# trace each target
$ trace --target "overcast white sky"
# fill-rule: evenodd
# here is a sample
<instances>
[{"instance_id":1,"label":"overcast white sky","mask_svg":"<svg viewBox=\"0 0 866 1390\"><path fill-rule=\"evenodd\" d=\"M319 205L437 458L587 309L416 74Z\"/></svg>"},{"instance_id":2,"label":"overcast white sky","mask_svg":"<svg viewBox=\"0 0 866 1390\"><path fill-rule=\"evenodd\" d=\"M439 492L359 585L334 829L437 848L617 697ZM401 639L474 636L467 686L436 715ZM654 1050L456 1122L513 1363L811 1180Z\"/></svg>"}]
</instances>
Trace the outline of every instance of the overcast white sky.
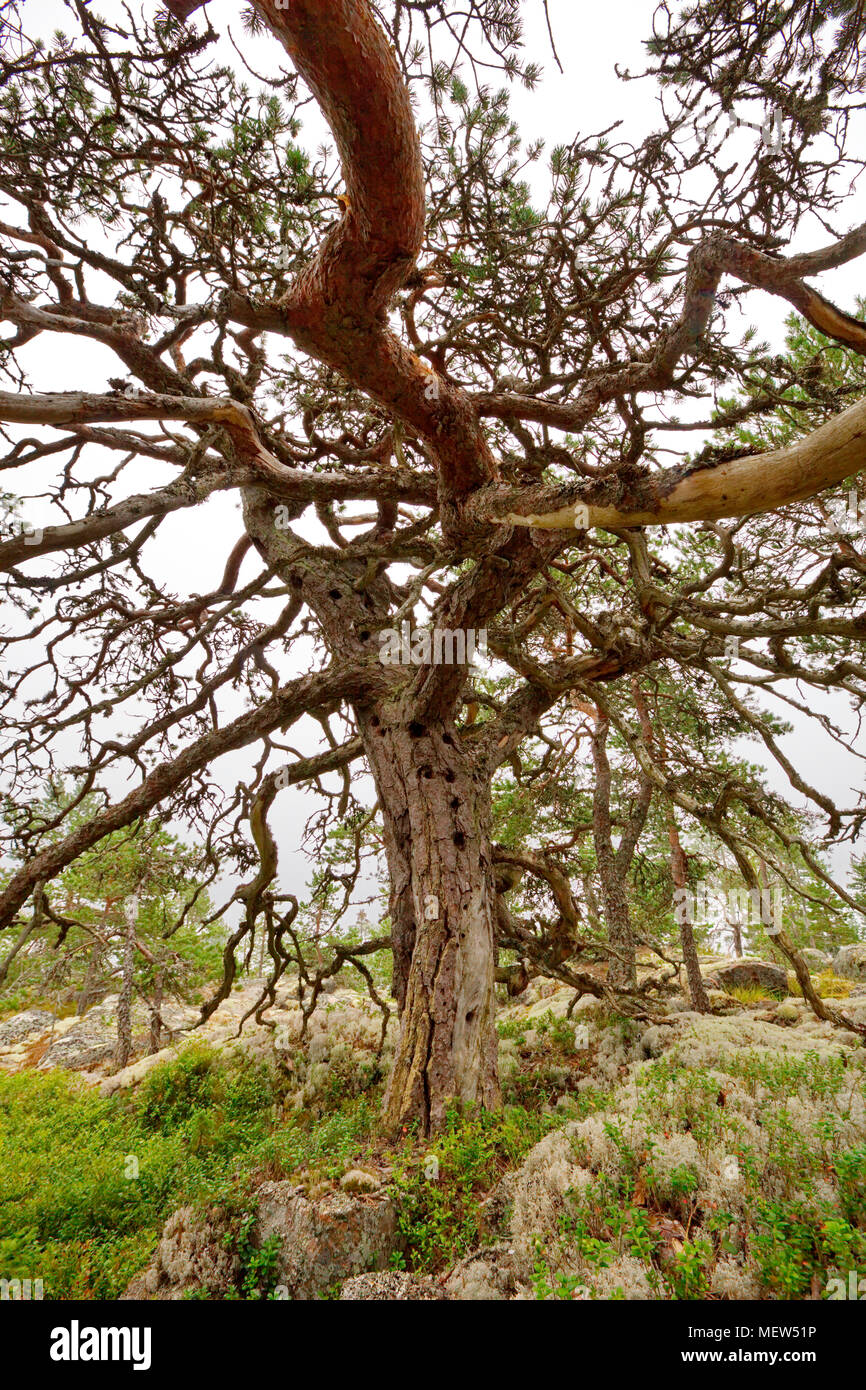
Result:
<instances>
[{"instance_id":1,"label":"overcast white sky","mask_svg":"<svg viewBox=\"0 0 866 1390\"><path fill-rule=\"evenodd\" d=\"M616 0L606 5L550 0L549 9L563 70L560 74L551 56L541 0L526 0L527 52L545 66L544 80L534 93L515 86L511 107L526 140L544 139L548 148L572 141L577 130L588 134L621 119L621 135L637 140L661 124L655 84L650 80L625 84L615 78L614 65L640 72L645 62L642 41L650 34L654 0ZM226 555L241 531L237 502L222 494L196 513L192 535L190 518L177 514L163 523L158 544L159 563L179 594L208 591L222 572ZM104 389L108 375L123 375L114 357L79 339L41 336L20 354L38 390ZM844 804L851 804L863 776L857 764L812 730L799 729L787 740L787 750L807 779L825 787ZM313 807L301 792L282 792L274 827L280 842L283 886L298 892L310 866L297 852L300 824ZM213 0L208 9L215 28L223 34L230 27L258 71L265 72L283 56L271 36L241 39L240 14L243 5L232 0ZM852 309L855 294L864 291L862 262L821 278L821 288L843 307ZM763 336L780 348L786 306L766 296L749 301L749 312ZM31 28L47 34L57 27L71 28L68 12L60 0L26 0L25 12ZM249 773L249 757L239 754L221 761L219 778L228 786ZM123 491L159 482L152 464L144 464L126 480ZM326 132L312 112L299 141L315 150ZM288 741L299 747L313 748L319 726L293 728ZM861 195L852 199L844 231L864 219L866 203ZM810 243L808 227L801 234L798 249L825 243L826 235L817 231ZM542 159L530 175L541 196L546 166ZM739 140L745 153L755 135L736 132L730 138L734 152ZM115 10L114 0L97 0L93 7L109 15ZM221 56L233 57L227 40L221 44ZM781 779L772 771L770 781L781 789ZM699 442L690 435L687 447L693 450ZM154 10L148 0L132 0Z\"/></svg>"}]
</instances>

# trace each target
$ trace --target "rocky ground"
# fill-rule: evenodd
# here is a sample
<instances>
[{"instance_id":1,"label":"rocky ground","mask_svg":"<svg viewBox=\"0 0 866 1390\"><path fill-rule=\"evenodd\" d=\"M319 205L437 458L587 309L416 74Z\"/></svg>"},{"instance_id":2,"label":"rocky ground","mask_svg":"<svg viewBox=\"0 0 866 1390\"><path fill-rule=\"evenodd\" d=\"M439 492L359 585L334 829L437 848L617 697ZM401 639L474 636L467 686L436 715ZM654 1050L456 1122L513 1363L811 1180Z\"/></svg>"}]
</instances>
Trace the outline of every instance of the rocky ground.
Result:
<instances>
[{"instance_id":1,"label":"rocky ground","mask_svg":"<svg viewBox=\"0 0 866 1390\"><path fill-rule=\"evenodd\" d=\"M866 1218L849 1190L866 1176L866 1076L858 1038L816 1020L782 968L771 963L706 960L704 970L715 1013L707 1017L692 1012L682 991L671 991L651 1025L612 1019L599 1001L584 996L568 1015L574 991L540 980L500 1010L500 1068L506 1095L519 1105L536 1096L550 1131L478 1197L477 1245L447 1267L427 1272L407 1268L406 1177L396 1182L392 1159L381 1150L327 1182L310 1182L308 1174L258 1184L245 1238L268 1266L268 1296L279 1298L402 1299L749 1297L822 1296L772 1243L789 1241L792 1218L839 1241L838 1269ZM302 1037L302 1017L291 980L282 984L264 1024L242 1020L258 996L261 981L245 981L194 1035L194 1041L277 1068L286 1082L289 1107L302 1111L316 1106L336 1086L362 1089L387 1074L396 1026L392 1018L382 1042L382 1017L368 998L341 987L326 996ZM146 1056L146 1019L135 1018L139 1056L121 1072L114 1069L113 999L76 1018L56 1018L47 1009L31 1009L0 1022L0 1070L74 1070L103 1097L133 1095L148 1074L188 1048L197 1010L177 1008L166 1015L174 1034L171 1045ZM126 1298L236 1297L243 1256L225 1238L231 1217L220 1209L185 1206L170 1215L151 1261L127 1288ZM844 948L831 964L817 953L809 963L822 978L843 980L836 1003L857 1021L866 1021L866 946ZM414 1155L415 1204L421 1174L440 1182L436 1147L419 1144ZM827 1149L854 1154L847 1167L831 1161ZM753 1226L755 1204L769 1216Z\"/></svg>"}]
</instances>

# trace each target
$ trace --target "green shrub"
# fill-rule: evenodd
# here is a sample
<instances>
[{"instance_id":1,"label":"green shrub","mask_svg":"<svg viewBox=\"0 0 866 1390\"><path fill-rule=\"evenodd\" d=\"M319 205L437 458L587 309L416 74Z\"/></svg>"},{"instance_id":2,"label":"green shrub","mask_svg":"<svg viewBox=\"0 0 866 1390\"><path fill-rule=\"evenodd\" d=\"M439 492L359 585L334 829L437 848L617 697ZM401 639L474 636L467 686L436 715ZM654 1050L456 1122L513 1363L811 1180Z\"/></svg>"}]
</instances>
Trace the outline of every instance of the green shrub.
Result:
<instances>
[{"instance_id":1,"label":"green shrub","mask_svg":"<svg viewBox=\"0 0 866 1390\"><path fill-rule=\"evenodd\" d=\"M318 1126L301 1112L280 1113L280 1088L268 1068L244 1058L227 1058L196 1046L151 1071L135 1097L103 1099L80 1078L59 1072L0 1075L0 1276L43 1279L46 1298L114 1299L149 1259L166 1218L180 1205L217 1203L240 1215L248 1210L255 1181L264 1172L278 1179L308 1168L336 1177L363 1151L376 1119L376 1107L356 1100ZM261 1266L252 1262L249 1289L263 1287Z\"/></svg>"},{"instance_id":2,"label":"green shrub","mask_svg":"<svg viewBox=\"0 0 866 1390\"><path fill-rule=\"evenodd\" d=\"M506 1169L516 1166L529 1149L557 1124L557 1120L508 1106L499 1112L452 1109L448 1112L445 1130L419 1155L411 1138L396 1165L393 1186L398 1208L398 1225L405 1242L407 1268L423 1271L442 1269L468 1252L481 1238L479 1220L481 1204Z\"/></svg>"}]
</instances>

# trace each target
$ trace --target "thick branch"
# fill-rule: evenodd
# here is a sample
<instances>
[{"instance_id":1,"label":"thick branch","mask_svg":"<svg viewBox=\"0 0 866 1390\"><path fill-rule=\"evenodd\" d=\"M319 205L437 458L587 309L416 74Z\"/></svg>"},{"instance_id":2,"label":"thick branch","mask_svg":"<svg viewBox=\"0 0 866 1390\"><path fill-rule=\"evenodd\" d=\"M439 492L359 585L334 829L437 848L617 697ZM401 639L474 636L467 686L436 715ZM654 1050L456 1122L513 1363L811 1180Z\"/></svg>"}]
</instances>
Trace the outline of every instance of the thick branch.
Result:
<instances>
[{"instance_id":1,"label":"thick branch","mask_svg":"<svg viewBox=\"0 0 866 1390\"><path fill-rule=\"evenodd\" d=\"M640 479L617 506L592 500L599 490L583 489L583 498L539 514L520 515L513 512L497 519L516 525L553 529L599 527L613 529L740 517L773 510L790 503L804 500L866 468L866 400L862 400L800 440L775 451L693 468L674 468Z\"/></svg>"}]
</instances>

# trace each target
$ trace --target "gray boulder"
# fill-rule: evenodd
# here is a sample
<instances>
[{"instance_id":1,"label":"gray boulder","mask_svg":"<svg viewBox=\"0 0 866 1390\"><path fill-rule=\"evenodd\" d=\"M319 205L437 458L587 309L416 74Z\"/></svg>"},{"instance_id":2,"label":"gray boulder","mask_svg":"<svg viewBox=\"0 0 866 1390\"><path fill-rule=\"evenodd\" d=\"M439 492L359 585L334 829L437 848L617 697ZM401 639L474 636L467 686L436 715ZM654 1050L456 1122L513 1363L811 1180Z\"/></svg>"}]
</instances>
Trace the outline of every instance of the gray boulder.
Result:
<instances>
[{"instance_id":1,"label":"gray boulder","mask_svg":"<svg viewBox=\"0 0 866 1390\"><path fill-rule=\"evenodd\" d=\"M313 1299L355 1275L387 1269L390 1257L400 1246L395 1205L386 1192L357 1196L344 1191L332 1191L315 1201L289 1181L265 1182L258 1190L258 1213L254 1241L260 1245L276 1234L281 1241L276 1270L276 1283L283 1286L290 1299Z\"/></svg>"},{"instance_id":2,"label":"gray boulder","mask_svg":"<svg viewBox=\"0 0 866 1390\"><path fill-rule=\"evenodd\" d=\"M40 1070L55 1068L78 1070L93 1066L112 1058L117 1044L116 1031L108 1027L102 1019L85 1016L75 1025L56 1037L37 1064Z\"/></svg>"},{"instance_id":3,"label":"gray boulder","mask_svg":"<svg viewBox=\"0 0 866 1390\"><path fill-rule=\"evenodd\" d=\"M715 967L704 979L705 985L728 992L737 988L750 988L755 987L770 993L784 996L788 994L787 972L785 968L772 962L757 960L735 960Z\"/></svg>"},{"instance_id":4,"label":"gray boulder","mask_svg":"<svg viewBox=\"0 0 866 1390\"><path fill-rule=\"evenodd\" d=\"M840 948L835 957L832 966L834 973L842 978L866 983L866 944L859 943Z\"/></svg>"},{"instance_id":5,"label":"gray boulder","mask_svg":"<svg viewBox=\"0 0 866 1390\"><path fill-rule=\"evenodd\" d=\"M820 973L830 968L833 960L829 954L815 948L806 947L801 949L801 953L811 973Z\"/></svg>"},{"instance_id":6,"label":"gray boulder","mask_svg":"<svg viewBox=\"0 0 866 1390\"><path fill-rule=\"evenodd\" d=\"M313 1299L357 1276L385 1269L399 1242L395 1207L385 1193L358 1197L342 1191L331 1191L314 1201L302 1189L289 1182L266 1182L257 1189L258 1212L249 1237L258 1249L273 1237L278 1237L278 1251L273 1280L277 1297L299 1300ZM195 1293L218 1299L227 1297L240 1285L241 1263L225 1239L230 1229L227 1219L216 1210L204 1215L189 1206L177 1210L165 1224L160 1242L148 1267L131 1281L123 1297L127 1299L179 1300ZM350 1293L346 1297L391 1297L384 1293ZM404 1291L399 1297L430 1297L434 1294Z\"/></svg>"},{"instance_id":7,"label":"gray boulder","mask_svg":"<svg viewBox=\"0 0 866 1390\"><path fill-rule=\"evenodd\" d=\"M39 1069L60 1068L70 1070L83 1070L93 1068L110 1061L114 1057L117 1045L117 994L112 994L59 1031L37 1065ZM140 1001L135 1001L132 1008L133 1054L139 1053L148 1046L150 1020L148 1011ZM199 1011L188 1007L168 1004L161 1011L169 1036L199 1017Z\"/></svg>"},{"instance_id":8,"label":"gray boulder","mask_svg":"<svg viewBox=\"0 0 866 1390\"><path fill-rule=\"evenodd\" d=\"M9 1047L31 1036L42 1034L50 1029L55 1021L54 1015L48 1011L34 1008L15 1015L0 1024L0 1049Z\"/></svg>"}]
</instances>

